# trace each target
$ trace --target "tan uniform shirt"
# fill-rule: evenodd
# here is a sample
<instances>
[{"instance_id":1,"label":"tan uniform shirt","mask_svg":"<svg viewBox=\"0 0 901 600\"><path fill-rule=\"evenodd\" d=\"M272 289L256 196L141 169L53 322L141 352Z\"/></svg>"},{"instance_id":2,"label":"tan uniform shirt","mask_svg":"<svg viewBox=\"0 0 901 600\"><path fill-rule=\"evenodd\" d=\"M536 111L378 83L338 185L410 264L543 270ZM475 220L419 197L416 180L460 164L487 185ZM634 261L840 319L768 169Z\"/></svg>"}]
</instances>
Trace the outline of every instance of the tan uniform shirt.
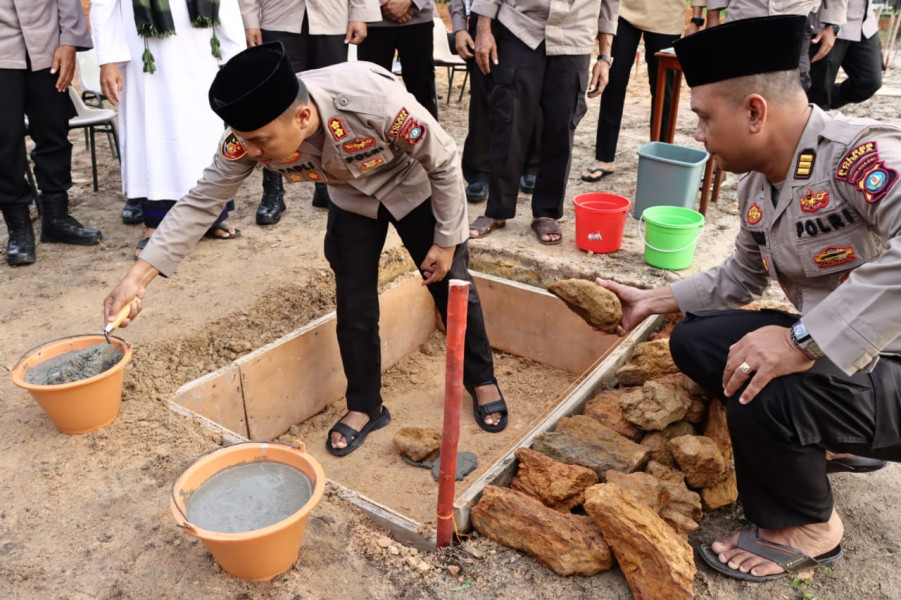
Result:
<instances>
[{"instance_id":1,"label":"tan uniform shirt","mask_svg":"<svg viewBox=\"0 0 901 600\"><path fill-rule=\"evenodd\" d=\"M371 24L370 27L387 27L413 25L432 21L435 16L435 10L433 0L411 0L411 7L413 11L412 19L402 24L389 20L384 20L380 17L378 21Z\"/></svg>"},{"instance_id":2,"label":"tan uniform shirt","mask_svg":"<svg viewBox=\"0 0 901 600\"><path fill-rule=\"evenodd\" d=\"M392 74L369 62L352 62L304 72L302 78L322 120L324 144L321 149L306 139L295 153L281 164L264 166L282 173L287 182L328 182L332 202L345 210L375 219L381 202L396 219L401 219L431 196L436 222L433 241L444 248L458 245L468 238L465 190L455 142ZM237 137L227 130L212 163L194 188L174 205L140 256L165 275L170 275L218 216L225 202L233 196L257 163L247 155Z\"/></svg>"},{"instance_id":3,"label":"tan uniform shirt","mask_svg":"<svg viewBox=\"0 0 901 600\"><path fill-rule=\"evenodd\" d=\"M533 50L545 41L546 55L577 55L593 53L598 33L616 34L616 30L620 0L575 0L571 2L558 0L474 0L471 9L472 13L496 19Z\"/></svg>"},{"instance_id":4,"label":"tan uniform shirt","mask_svg":"<svg viewBox=\"0 0 901 600\"><path fill-rule=\"evenodd\" d=\"M681 34L685 27L686 5L685 0L622 0L619 11L619 16L635 27L643 31L666 34ZM706 0L690 0L690 7L706 7Z\"/></svg>"},{"instance_id":5,"label":"tan uniform shirt","mask_svg":"<svg viewBox=\"0 0 901 600\"><path fill-rule=\"evenodd\" d=\"M858 42L871 37L878 32L878 19L870 0L848 0L846 16L846 21L837 37L843 40ZM816 15L816 22L828 22L819 11Z\"/></svg>"},{"instance_id":6,"label":"tan uniform shirt","mask_svg":"<svg viewBox=\"0 0 901 600\"><path fill-rule=\"evenodd\" d=\"M822 22L839 25L843 25L846 21L846 10L848 0L707 0L707 11L727 9L727 19L731 21L742 19L774 15L802 15L806 16L819 10Z\"/></svg>"},{"instance_id":7,"label":"tan uniform shirt","mask_svg":"<svg viewBox=\"0 0 901 600\"><path fill-rule=\"evenodd\" d=\"M239 0L243 20L245 29L264 29L268 31L279 31L300 34L305 13L309 22L309 31L311 35L338 35L346 33L349 21L366 22L378 21L382 18L378 0Z\"/></svg>"},{"instance_id":8,"label":"tan uniform shirt","mask_svg":"<svg viewBox=\"0 0 901 600\"><path fill-rule=\"evenodd\" d=\"M775 208L771 200L771 185L762 174L751 172L741 180L738 192L741 227L733 254L720 266L671 285L681 311L739 306L764 290L769 280L777 281L793 304L802 312L805 326L827 357L848 374L868 369L880 353L901 354L901 190L898 180L901 167L901 130L897 126L825 112L812 105L813 112L802 135Z\"/></svg>"},{"instance_id":9,"label":"tan uniform shirt","mask_svg":"<svg viewBox=\"0 0 901 600\"><path fill-rule=\"evenodd\" d=\"M0 69L27 69L26 55L30 58L32 71L48 69L52 66L53 54L60 45L74 46L78 50L86 50L92 48L92 42L83 8L79 0L0 0Z\"/></svg>"}]
</instances>

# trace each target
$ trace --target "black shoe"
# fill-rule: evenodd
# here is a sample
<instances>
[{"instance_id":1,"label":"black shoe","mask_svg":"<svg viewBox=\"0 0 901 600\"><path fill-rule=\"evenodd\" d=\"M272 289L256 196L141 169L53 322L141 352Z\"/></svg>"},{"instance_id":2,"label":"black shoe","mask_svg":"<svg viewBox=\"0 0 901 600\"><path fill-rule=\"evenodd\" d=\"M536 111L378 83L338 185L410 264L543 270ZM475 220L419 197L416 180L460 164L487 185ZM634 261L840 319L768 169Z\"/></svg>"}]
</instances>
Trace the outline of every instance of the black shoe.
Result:
<instances>
[{"instance_id":1,"label":"black shoe","mask_svg":"<svg viewBox=\"0 0 901 600\"><path fill-rule=\"evenodd\" d=\"M142 207L142 198L128 198L122 210L121 217L124 224L130 225L143 223L144 217Z\"/></svg>"},{"instance_id":2,"label":"black shoe","mask_svg":"<svg viewBox=\"0 0 901 600\"><path fill-rule=\"evenodd\" d=\"M318 208L328 208L330 201L330 197L327 185L322 183L314 183L315 189L312 201L312 206Z\"/></svg>"},{"instance_id":3,"label":"black shoe","mask_svg":"<svg viewBox=\"0 0 901 600\"><path fill-rule=\"evenodd\" d=\"M256 213L256 223L259 225L271 225L279 222L282 214L285 210L283 178L281 173L263 169L263 192L259 206Z\"/></svg>"},{"instance_id":4,"label":"black shoe","mask_svg":"<svg viewBox=\"0 0 901 600\"><path fill-rule=\"evenodd\" d=\"M527 194L531 194L534 192L536 183L537 176L530 174L523 174L520 179L520 188L521 192Z\"/></svg>"},{"instance_id":5,"label":"black shoe","mask_svg":"<svg viewBox=\"0 0 901 600\"><path fill-rule=\"evenodd\" d=\"M488 197L489 190L488 183L478 181L471 183L467 186L465 191L467 200L470 203L478 203L485 202Z\"/></svg>"},{"instance_id":6,"label":"black shoe","mask_svg":"<svg viewBox=\"0 0 901 600\"><path fill-rule=\"evenodd\" d=\"M42 222L41 235L41 241L47 243L61 243L77 245L93 245L99 243L102 239L102 232L97 229L81 225L76 219L69 214L67 193L63 192L56 194L39 194L37 202L41 207Z\"/></svg>"},{"instance_id":7,"label":"black shoe","mask_svg":"<svg viewBox=\"0 0 901 600\"><path fill-rule=\"evenodd\" d=\"M6 222L9 234L6 259L7 263L12 266L28 265L36 262L35 238L28 207L22 206L3 209L2 213Z\"/></svg>"},{"instance_id":8,"label":"black shoe","mask_svg":"<svg viewBox=\"0 0 901 600\"><path fill-rule=\"evenodd\" d=\"M827 460L827 473L847 472L856 473L866 473L876 471L884 468L887 464L886 460L875 459L858 456L846 456L844 457L838 457Z\"/></svg>"}]
</instances>

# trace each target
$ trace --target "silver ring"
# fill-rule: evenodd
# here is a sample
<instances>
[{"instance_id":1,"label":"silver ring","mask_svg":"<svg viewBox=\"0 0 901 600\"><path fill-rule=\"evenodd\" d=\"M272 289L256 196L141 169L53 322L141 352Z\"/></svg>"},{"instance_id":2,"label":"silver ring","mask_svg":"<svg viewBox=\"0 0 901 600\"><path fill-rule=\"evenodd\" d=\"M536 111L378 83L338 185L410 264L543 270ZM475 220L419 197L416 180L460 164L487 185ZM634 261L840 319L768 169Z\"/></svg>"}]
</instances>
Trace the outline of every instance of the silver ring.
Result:
<instances>
[{"instance_id":1,"label":"silver ring","mask_svg":"<svg viewBox=\"0 0 901 600\"><path fill-rule=\"evenodd\" d=\"M738 366L738 370L742 372L744 375L748 375L752 372L752 368L750 366L747 362L743 362Z\"/></svg>"}]
</instances>

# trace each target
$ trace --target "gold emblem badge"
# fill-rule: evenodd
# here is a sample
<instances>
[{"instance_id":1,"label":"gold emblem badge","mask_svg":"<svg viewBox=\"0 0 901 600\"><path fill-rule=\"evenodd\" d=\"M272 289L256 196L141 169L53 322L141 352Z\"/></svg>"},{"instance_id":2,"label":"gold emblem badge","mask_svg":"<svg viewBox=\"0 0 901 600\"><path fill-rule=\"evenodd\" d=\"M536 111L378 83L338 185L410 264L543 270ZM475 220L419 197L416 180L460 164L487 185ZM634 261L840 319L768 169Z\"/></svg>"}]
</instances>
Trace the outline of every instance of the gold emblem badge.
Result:
<instances>
[{"instance_id":1,"label":"gold emblem badge","mask_svg":"<svg viewBox=\"0 0 901 600\"><path fill-rule=\"evenodd\" d=\"M246 155L246 149L238 138L234 133L230 133L224 140L221 147L221 153L224 158L230 161L238 160Z\"/></svg>"},{"instance_id":2,"label":"gold emblem badge","mask_svg":"<svg viewBox=\"0 0 901 600\"><path fill-rule=\"evenodd\" d=\"M824 249L814 256L814 260L819 268L826 268L850 262L857 258L852 247L837 247L831 246Z\"/></svg>"},{"instance_id":3,"label":"gold emblem badge","mask_svg":"<svg viewBox=\"0 0 901 600\"><path fill-rule=\"evenodd\" d=\"M807 193L800 198L800 207L803 212L815 212L827 206L829 202L829 191L827 190L814 194L811 189L808 188Z\"/></svg>"},{"instance_id":4,"label":"gold emblem badge","mask_svg":"<svg viewBox=\"0 0 901 600\"><path fill-rule=\"evenodd\" d=\"M759 223L762 218L763 214L758 204L754 203L748 210L746 219L747 219L748 224L753 225Z\"/></svg>"},{"instance_id":5,"label":"gold emblem badge","mask_svg":"<svg viewBox=\"0 0 901 600\"><path fill-rule=\"evenodd\" d=\"M377 157L365 161L360 164L360 170L367 170L375 167L384 163L384 159Z\"/></svg>"}]
</instances>

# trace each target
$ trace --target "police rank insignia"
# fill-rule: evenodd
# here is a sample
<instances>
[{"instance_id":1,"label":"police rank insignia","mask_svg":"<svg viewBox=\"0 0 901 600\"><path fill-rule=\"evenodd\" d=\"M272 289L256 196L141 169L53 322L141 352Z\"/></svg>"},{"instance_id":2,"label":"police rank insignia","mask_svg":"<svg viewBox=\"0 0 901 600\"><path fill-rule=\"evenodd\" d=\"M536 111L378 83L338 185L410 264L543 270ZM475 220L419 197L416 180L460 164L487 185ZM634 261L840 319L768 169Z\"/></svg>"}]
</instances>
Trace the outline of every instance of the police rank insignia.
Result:
<instances>
[{"instance_id":1,"label":"police rank insignia","mask_svg":"<svg viewBox=\"0 0 901 600\"><path fill-rule=\"evenodd\" d=\"M338 141L348 136L347 132L343 124L339 118L334 117L329 120L328 124L328 128L332 135L335 140Z\"/></svg>"},{"instance_id":2,"label":"police rank insignia","mask_svg":"<svg viewBox=\"0 0 901 600\"><path fill-rule=\"evenodd\" d=\"M402 127L410 115L408 110L406 108L402 108L397 114L388 130L386 132L386 137L398 137Z\"/></svg>"},{"instance_id":3,"label":"police rank insignia","mask_svg":"<svg viewBox=\"0 0 901 600\"><path fill-rule=\"evenodd\" d=\"M367 170L375 167L381 165L385 160L379 157L376 157L362 162L360 166L360 170Z\"/></svg>"},{"instance_id":4,"label":"police rank insignia","mask_svg":"<svg viewBox=\"0 0 901 600\"><path fill-rule=\"evenodd\" d=\"M865 200L869 203L879 202L890 190L898 180L898 171L887 166L880 158L876 141L871 141L860 145L853 149L844 156L840 162L835 176L835 180L844 181L856 186L859 191L863 193Z\"/></svg>"},{"instance_id":5,"label":"police rank insignia","mask_svg":"<svg viewBox=\"0 0 901 600\"><path fill-rule=\"evenodd\" d=\"M748 210L746 218L748 224L753 225L759 223L762 218L763 214L758 204L754 203Z\"/></svg>"},{"instance_id":6,"label":"police rank insignia","mask_svg":"<svg viewBox=\"0 0 901 600\"><path fill-rule=\"evenodd\" d=\"M838 247L830 246L821 251L813 257L819 268L826 268L850 262L857 258L852 247Z\"/></svg>"},{"instance_id":7,"label":"police rank insignia","mask_svg":"<svg viewBox=\"0 0 901 600\"><path fill-rule=\"evenodd\" d=\"M411 146L416 144L421 139L424 137L426 130L424 125L410 118L407 123L400 132L399 136L408 142Z\"/></svg>"},{"instance_id":8,"label":"police rank insignia","mask_svg":"<svg viewBox=\"0 0 901 600\"><path fill-rule=\"evenodd\" d=\"M300 159L301 155L302 155L300 151L295 151L286 159L279 164L285 165L293 163Z\"/></svg>"},{"instance_id":9,"label":"police rank insignia","mask_svg":"<svg viewBox=\"0 0 901 600\"><path fill-rule=\"evenodd\" d=\"M828 189L814 194L810 188L800 199L800 207L803 212L815 212L827 206L829 202L829 194Z\"/></svg>"},{"instance_id":10,"label":"police rank insignia","mask_svg":"<svg viewBox=\"0 0 901 600\"><path fill-rule=\"evenodd\" d=\"M283 172L284 177L291 182L299 182L303 181L303 176L301 173L293 172Z\"/></svg>"},{"instance_id":11,"label":"police rank insignia","mask_svg":"<svg viewBox=\"0 0 901 600\"><path fill-rule=\"evenodd\" d=\"M814 149L809 148L804 150L799 154L794 176L797 179L808 179L810 176L814 165L816 154Z\"/></svg>"},{"instance_id":12,"label":"police rank insignia","mask_svg":"<svg viewBox=\"0 0 901 600\"><path fill-rule=\"evenodd\" d=\"M238 138L234 133L230 133L224 140L221 147L221 153L224 158L231 161L239 160L246 155L246 149Z\"/></svg>"},{"instance_id":13,"label":"police rank insignia","mask_svg":"<svg viewBox=\"0 0 901 600\"><path fill-rule=\"evenodd\" d=\"M347 153L357 152L372 147L375 143L374 138L371 137L367 138L355 138L354 140L344 143L342 147Z\"/></svg>"}]
</instances>

